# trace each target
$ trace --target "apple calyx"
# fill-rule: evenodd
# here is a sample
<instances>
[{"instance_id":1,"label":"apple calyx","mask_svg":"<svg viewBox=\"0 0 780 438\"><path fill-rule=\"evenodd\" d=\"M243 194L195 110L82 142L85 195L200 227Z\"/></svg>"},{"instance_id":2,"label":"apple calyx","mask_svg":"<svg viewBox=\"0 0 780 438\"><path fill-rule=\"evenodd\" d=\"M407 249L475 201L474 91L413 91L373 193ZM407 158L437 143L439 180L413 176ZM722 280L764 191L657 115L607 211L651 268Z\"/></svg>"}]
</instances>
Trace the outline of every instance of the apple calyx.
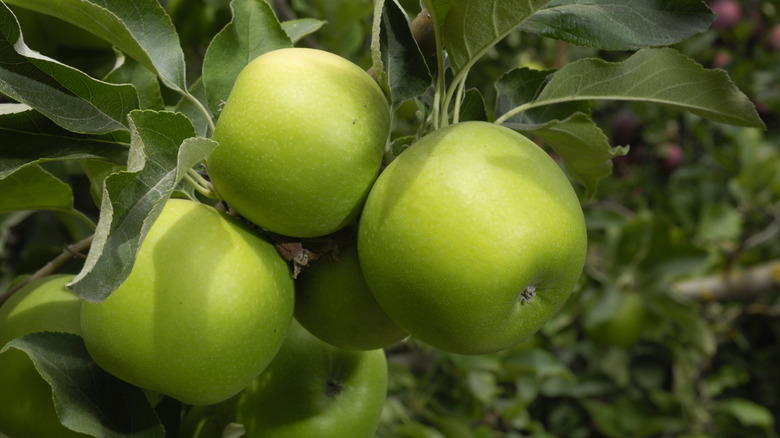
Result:
<instances>
[{"instance_id":1,"label":"apple calyx","mask_svg":"<svg viewBox=\"0 0 780 438\"><path fill-rule=\"evenodd\" d=\"M331 398L335 398L343 392L344 388L344 384L343 380L335 376L331 376L326 380L324 389L326 396Z\"/></svg>"},{"instance_id":2,"label":"apple calyx","mask_svg":"<svg viewBox=\"0 0 780 438\"><path fill-rule=\"evenodd\" d=\"M523 305L530 302L535 297L536 293L536 287L533 285L528 285L520 294L518 298L519 304Z\"/></svg>"}]
</instances>

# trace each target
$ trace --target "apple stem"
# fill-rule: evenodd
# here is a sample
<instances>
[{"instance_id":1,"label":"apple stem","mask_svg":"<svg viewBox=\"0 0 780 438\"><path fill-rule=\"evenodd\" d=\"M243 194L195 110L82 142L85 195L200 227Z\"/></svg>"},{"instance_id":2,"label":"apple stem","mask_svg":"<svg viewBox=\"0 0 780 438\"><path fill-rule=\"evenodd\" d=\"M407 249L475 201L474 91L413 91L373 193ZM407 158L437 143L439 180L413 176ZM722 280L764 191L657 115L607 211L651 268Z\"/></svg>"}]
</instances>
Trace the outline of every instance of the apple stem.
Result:
<instances>
[{"instance_id":1,"label":"apple stem","mask_svg":"<svg viewBox=\"0 0 780 438\"><path fill-rule=\"evenodd\" d=\"M212 118L210 111L194 96L185 90L182 94L187 99L191 101L205 117L208 125L208 134L214 135L215 128L215 124Z\"/></svg>"},{"instance_id":2,"label":"apple stem","mask_svg":"<svg viewBox=\"0 0 780 438\"><path fill-rule=\"evenodd\" d=\"M199 174L193 169L188 169L184 176L184 177L199 193L208 198L218 200L220 199L216 193L213 189L213 185Z\"/></svg>"},{"instance_id":3,"label":"apple stem","mask_svg":"<svg viewBox=\"0 0 780 438\"><path fill-rule=\"evenodd\" d=\"M440 117L439 112L443 95L446 91L445 67L444 58L444 49L440 27L437 25L440 17L437 17L436 9L432 7L432 0L423 0L425 6L426 12L433 24L433 28L437 66L436 89L432 111L433 126L435 130L439 128ZM444 112L446 113L446 108Z\"/></svg>"},{"instance_id":4,"label":"apple stem","mask_svg":"<svg viewBox=\"0 0 780 438\"><path fill-rule=\"evenodd\" d=\"M452 118L453 120L453 124L458 123L459 119L459 115L462 101L465 84L465 77L458 85L457 90L455 96L455 101Z\"/></svg>"}]
</instances>

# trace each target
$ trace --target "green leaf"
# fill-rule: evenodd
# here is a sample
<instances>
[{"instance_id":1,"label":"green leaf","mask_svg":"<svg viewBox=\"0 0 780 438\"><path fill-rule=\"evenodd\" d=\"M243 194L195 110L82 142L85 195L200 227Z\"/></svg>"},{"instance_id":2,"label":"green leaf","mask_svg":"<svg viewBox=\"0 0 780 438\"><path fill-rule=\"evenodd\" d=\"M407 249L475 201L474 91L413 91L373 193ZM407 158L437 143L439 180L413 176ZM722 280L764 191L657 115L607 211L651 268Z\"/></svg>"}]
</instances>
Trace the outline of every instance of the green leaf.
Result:
<instances>
[{"instance_id":1,"label":"green leaf","mask_svg":"<svg viewBox=\"0 0 780 438\"><path fill-rule=\"evenodd\" d=\"M539 379L554 378L559 378L564 380L569 384L576 381L576 377L572 371L555 355L545 350L537 348L529 350L519 350L513 351L504 360L505 372L514 375L529 374L533 375Z\"/></svg>"},{"instance_id":2,"label":"green leaf","mask_svg":"<svg viewBox=\"0 0 780 438\"><path fill-rule=\"evenodd\" d=\"M495 114L501 116L515 108L532 102L550 79L554 76L555 70L548 70L540 71L524 67L512 70L506 73L497 80L494 85L497 92ZM553 120L564 120L577 112L590 113L590 102L572 100L530 109L513 116L504 122L515 129L524 130L533 129Z\"/></svg>"},{"instance_id":3,"label":"green leaf","mask_svg":"<svg viewBox=\"0 0 780 438\"><path fill-rule=\"evenodd\" d=\"M389 81L384 64L385 61L382 46L383 13L385 0L375 0L374 5L373 16L371 30L370 52L372 61L373 72L377 82L385 93L386 95L390 95Z\"/></svg>"},{"instance_id":4,"label":"green leaf","mask_svg":"<svg viewBox=\"0 0 780 438\"><path fill-rule=\"evenodd\" d=\"M432 79L424 59L418 48L411 31L409 19L401 6L395 0L385 1L382 15L380 37L380 49L384 68L387 75L388 85L393 106L395 109L402 103L420 96L425 93L432 83Z\"/></svg>"},{"instance_id":5,"label":"green leaf","mask_svg":"<svg viewBox=\"0 0 780 438\"><path fill-rule=\"evenodd\" d=\"M116 84L130 84L134 86L138 94L141 109L161 110L165 108L157 76L132 58L125 57L123 53L117 51L117 61L113 69L104 79L105 81Z\"/></svg>"},{"instance_id":6,"label":"green leaf","mask_svg":"<svg viewBox=\"0 0 780 438\"><path fill-rule=\"evenodd\" d=\"M319 47L330 52L339 54L350 59L359 58L365 54L365 45L367 37L368 24L365 19L370 16L376 2L369 0L295 0L288 2L299 16L312 17L317 17L327 22L319 31L316 39Z\"/></svg>"},{"instance_id":7,"label":"green leaf","mask_svg":"<svg viewBox=\"0 0 780 438\"><path fill-rule=\"evenodd\" d=\"M148 111L135 111L130 114L131 130L133 136L127 170L116 173L106 178L99 221L94 240L82 270L71 283L76 294L87 301L98 302L107 298L129 275L139 248L146 234L173 191L189 169L204 159L217 145L214 141L204 138L194 138L194 127L184 115L177 113Z\"/></svg>"},{"instance_id":8,"label":"green leaf","mask_svg":"<svg viewBox=\"0 0 780 438\"><path fill-rule=\"evenodd\" d=\"M619 388L624 389L628 388L631 381L631 374L630 367L631 357L627 349L621 348L610 348L600 360L600 368Z\"/></svg>"},{"instance_id":9,"label":"green leaf","mask_svg":"<svg viewBox=\"0 0 780 438\"><path fill-rule=\"evenodd\" d=\"M62 127L73 132L96 134L127 130L125 117L129 111L138 108L138 95L131 85L116 85L97 80L76 69L44 56L30 49L24 44L19 24L8 6L3 3L0 7L0 91L15 100L33 107Z\"/></svg>"},{"instance_id":10,"label":"green leaf","mask_svg":"<svg viewBox=\"0 0 780 438\"><path fill-rule=\"evenodd\" d=\"M47 209L52 210L71 210L73 205L73 196L70 186L66 184L47 171L36 165L32 165L23 167L0 181L0 212Z\"/></svg>"},{"instance_id":11,"label":"green leaf","mask_svg":"<svg viewBox=\"0 0 780 438\"><path fill-rule=\"evenodd\" d=\"M99 209L101 205L104 183L105 179L112 174L124 170L124 166L120 166L106 161L95 159L81 159L79 163L90 183L89 189L94 203Z\"/></svg>"},{"instance_id":12,"label":"green leaf","mask_svg":"<svg viewBox=\"0 0 780 438\"><path fill-rule=\"evenodd\" d=\"M723 399L717 403L717 409L722 412L730 414L739 421L742 425L747 427L754 426L762 428L766 430L771 430L774 426L774 418L769 409L749 400L738 398Z\"/></svg>"},{"instance_id":13,"label":"green leaf","mask_svg":"<svg viewBox=\"0 0 780 438\"><path fill-rule=\"evenodd\" d=\"M12 348L22 351L28 355L43 378L51 385L56 410L62 423L70 429L96 437L114 438L127 437L147 438L164 437L165 432L142 390L117 379L96 365L89 355L81 337L68 333L41 332L28 334L9 342L0 352Z\"/></svg>"},{"instance_id":14,"label":"green leaf","mask_svg":"<svg viewBox=\"0 0 780 438\"><path fill-rule=\"evenodd\" d=\"M681 349L680 354L688 354L689 345L694 347L700 352L709 357L713 356L717 349L717 340L712 328L700 315L701 310L691 303L678 301L674 296L669 295L654 300L653 305L657 307L654 312L663 316L666 320L672 323L671 335L679 339L675 345L679 345Z\"/></svg>"},{"instance_id":15,"label":"green leaf","mask_svg":"<svg viewBox=\"0 0 780 438\"><path fill-rule=\"evenodd\" d=\"M281 23L282 28L293 44L298 42L303 38L319 30L326 23L325 21L312 18L299 18L301 19L289 20Z\"/></svg>"},{"instance_id":16,"label":"green leaf","mask_svg":"<svg viewBox=\"0 0 780 438\"><path fill-rule=\"evenodd\" d=\"M245 437L246 431L246 427L242 424L234 423L230 423L225 426L221 438L240 438Z\"/></svg>"},{"instance_id":17,"label":"green leaf","mask_svg":"<svg viewBox=\"0 0 780 438\"><path fill-rule=\"evenodd\" d=\"M474 432L474 427L468 419L452 418L448 416L434 416L430 419L441 433L448 438L476 438L477 436ZM488 403L492 400L488 400L484 403Z\"/></svg>"},{"instance_id":18,"label":"green leaf","mask_svg":"<svg viewBox=\"0 0 780 438\"><path fill-rule=\"evenodd\" d=\"M538 136L559 155L569 175L586 189L586 197L593 195L600 180L612 174L612 158L627 154L628 148L611 148L605 133L589 118L590 106L588 101L565 101L529 109L506 119L502 123L516 130ZM502 116L513 109L533 102L536 97L554 74L553 70L540 71L527 68L520 68L509 71L496 81L495 86L497 92L496 103L496 116Z\"/></svg>"},{"instance_id":19,"label":"green leaf","mask_svg":"<svg viewBox=\"0 0 780 438\"><path fill-rule=\"evenodd\" d=\"M659 104L690 112L699 116L718 122L740 126L765 128L752 103L735 85L724 70L707 70L689 58L670 48L651 49L641 49L624 61L612 63L597 59L585 59L568 64L555 73L536 99L530 104L515 109L502 116L506 118L514 113L535 107L576 100L615 100L640 101Z\"/></svg>"},{"instance_id":20,"label":"green leaf","mask_svg":"<svg viewBox=\"0 0 780 438\"><path fill-rule=\"evenodd\" d=\"M615 235L608 242L605 246L605 264L609 263L614 271L614 276L624 275L630 269L640 266L650 251L653 245L661 244L662 237L653 232L659 227L660 220L651 211L641 210L626 220Z\"/></svg>"},{"instance_id":21,"label":"green leaf","mask_svg":"<svg viewBox=\"0 0 780 438\"><path fill-rule=\"evenodd\" d=\"M232 0L231 7L233 18L214 38L207 49L203 64L203 80L210 109L216 114L221 103L227 100L236 78L243 68L257 56L276 49L292 47L292 42L283 29L270 5L264 0Z\"/></svg>"},{"instance_id":22,"label":"green leaf","mask_svg":"<svg viewBox=\"0 0 780 438\"><path fill-rule=\"evenodd\" d=\"M159 77L165 85L172 89L184 92L186 88L184 56L173 24L157 0L5 0L6 3L15 5L57 17L93 33L107 41L129 56L135 59Z\"/></svg>"},{"instance_id":23,"label":"green leaf","mask_svg":"<svg viewBox=\"0 0 780 438\"><path fill-rule=\"evenodd\" d=\"M619 417L620 413L617 407L608 403L592 400L583 400L582 403L590 414L597 429L605 435L611 437L618 437L624 434Z\"/></svg>"},{"instance_id":24,"label":"green leaf","mask_svg":"<svg viewBox=\"0 0 780 438\"><path fill-rule=\"evenodd\" d=\"M589 397L601 397L614 391L615 385L610 382L599 380L587 380L579 381L576 379L550 378L542 381L538 392L547 397L570 397L575 399L579 399Z\"/></svg>"},{"instance_id":25,"label":"green leaf","mask_svg":"<svg viewBox=\"0 0 780 438\"><path fill-rule=\"evenodd\" d=\"M484 98L478 89L474 88L470 88L464 95L459 114L459 122L472 121L488 121L488 117Z\"/></svg>"},{"instance_id":26,"label":"green leaf","mask_svg":"<svg viewBox=\"0 0 780 438\"><path fill-rule=\"evenodd\" d=\"M23 166L33 163L45 161L96 158L122 165L127 161L129 137L122 133L95 135L78 134L65 130L38 112L22 104L0 104L0 136L3 140L0 149L0 180Z\"/></svg>"},{"instance_id":27,"label":"green leaf","mask_svg":"<svg viewBox=\"0 0 780 438\"><path fill-rule=\"evenodd\" d=\"M447 438L444 434L433 428L415 421L406 421L396 428L396 432L402 437L419 438Z\"/></svg>"},{"instance_id":28,"label":"green leaf","mask_svg":"<svg viewBox=\"0 0 780 438\"><path fill-rule=\"evenodd\" d=\"M726 389L735 388L749 382L751 378L750 374L746 369L729 364L725 364L719 368L716 372L708 375L705 380L704 391L706 396L713 398L722 394Z\"/></svg>"},{"instance_id":29,"label":"green leaf","mask_svg":"<svg viewBox=\"0 0 780 438\"><path fill-rule=\"evenodd\" d=\"M495 374L490 372L473 370L467 373L467 384L473 395L482 403L489 406L493 400L500 394L500 392Z\"/></svg>"},{"instance_id":30,"label":"green leaf","mask_svg":"<svg viewBox=\"0 0 780 438\"><path fill-rule=\"evenodd\" d=\"M662 46L676 43L708 29L715 17L709 8L700 0L636 0L629 2L622 0L553 0L520 25L521 30L580 45L609 50L634 50L650 46Z\"/></svg>"},{"instance_id":31,"label":"green leaf","mask_svg":"<svg viewBox=\"0 0 780 438\"><path fill-rule=\"evenodd\" d=\"M736 244L737 240L741 237L743 230L743 213L736 207L724 202L719 203L709 204L703 207L697 230L697 237L703 241L708 243L719 244L730 242Z\"/></svg>"},{"instance_id":32,"label":"green leaf","mask_svg":"<svg viewBox=\"0 0 780 438\"><path fill-rule=\"evenodd\" d=\"M443 28L443 41L456 76L459 77L461 72L466 70L489 49L518 27L525 20L550 1L548 0L526 0L522 1L502 0L450 0Z\"/></svg>"},{"instance_id":33,"label":"green leaf","mask_svg":"<svg viewBox=\"0 0 780 438\"><path fill-rule=\"evenodd\" d=\"M605 177L610 176L612 172L612 158L624 155L628 152L628 147L613 147L609 145L608 138L589 116L583 113L576 113L564 120L553 120L539 127L525 131L539 137L559 155L568 174L586 189L586 197L591 197L594 193L600 180ZM506 126L512 127L511 123Z\"/></svg>"}]
</instances>

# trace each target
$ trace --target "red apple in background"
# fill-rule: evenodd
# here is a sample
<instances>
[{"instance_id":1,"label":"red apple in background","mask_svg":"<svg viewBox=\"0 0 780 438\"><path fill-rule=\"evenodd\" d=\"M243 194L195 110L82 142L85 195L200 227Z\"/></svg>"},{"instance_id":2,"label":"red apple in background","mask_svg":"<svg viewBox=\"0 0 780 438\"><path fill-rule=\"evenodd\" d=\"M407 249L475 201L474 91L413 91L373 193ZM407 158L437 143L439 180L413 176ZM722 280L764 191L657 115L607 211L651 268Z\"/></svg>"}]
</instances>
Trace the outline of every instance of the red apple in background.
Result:
<instances>
[{"instance_id":1,"label":"red apple in background","mask_svg":"<svg viewBox=\"0 0 780 438\"><path fill-rule=\"evenodd\" d=\"M712 24L712 29L729 29L735 26L742 18L742 12L738 2L730 0L723 0L713 3L711 6L712 11L717 15L717 17Z\"/></svg>"},{"instance_id":2,"label":"red apple in background","mask_svg":"<svg viewBox=\"0 0 780 438\"><path fill-rule=\"evenodd\" d=\"M665 143L660 146L660 154L663 161L664 167L668 170L673 170L680 166L682 163L684 156L682 148L679 144L673 143Z\"/></svg>"},{"instance_id":3,"label":"red apple in background","mask_svg":"<svg viewBox=\"0 0 780 438\"><path fill-rule=\"evenodd\" d=\"M768 42L769 46L772 50L780 50L780 24L773 26L769 32Z\"/></svg>"},{"instance_id":4,"label":"red apple in background","mask_svg":"<svg viewBox=\"0 0 780 438\"><path fill-rule=\"evenodd\" d=\"M724 50L719 50L713 58L712 63L713 68L723 68L727 66L732 60L732 56L728 51Z\"/></svg>"}]
</instances>

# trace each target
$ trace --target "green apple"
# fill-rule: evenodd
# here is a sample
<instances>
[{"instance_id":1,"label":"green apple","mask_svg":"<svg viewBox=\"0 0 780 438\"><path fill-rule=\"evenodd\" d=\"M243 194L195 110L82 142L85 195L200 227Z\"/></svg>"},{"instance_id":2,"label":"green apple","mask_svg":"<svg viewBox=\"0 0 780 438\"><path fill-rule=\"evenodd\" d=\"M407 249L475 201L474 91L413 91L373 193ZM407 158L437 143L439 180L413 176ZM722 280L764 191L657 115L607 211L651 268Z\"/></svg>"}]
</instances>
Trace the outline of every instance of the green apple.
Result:
<instances>
[{"instance_id":1,"label":"green apple","mask_svg":"<svg viewBox=\"0 0 780 438\"><path fill-rule=\"evenodd\" d=\"M221 144L207 158L208 172L216 192L236 211L252 222L275 233L297 237L313 237L329 234L342 228L357 216L368 192L379 171L389 131L390 115L386 99L380 88L368 74L346 59L321 50L293 48L276 50L262 55L250 62L239 74L218 120L213 138Z\"/></svg>"},{"instance_id":2,"label":"green apple","mask_svg":"<svg viewBox=\"0 0 780 438\"><path fill-rule=\"evenodd\" d=\"M598 297L587 306L585 314L584 326L585 332L589 338L601 344L625 348L632 346L640 339L646 317L645 303L641 295L636 292L626 292L608 291L603 295Z\"/></svg>"},{"instance_id":3,"label":"green apple","mask_svg":"<svg viewBox=\"0 0 780 438\"><path fill-rule=\"evenodd\" d=\"M407 336L406 332L393 322L379 305L366 284L359 264L356 244L353 242L341 247L332 257L323 257L301 272L296 282L295 318L311 333L323 340L338 347L365 350L383 348L398 342Z\"/></svg>"},{"instance_id":4,"label":"green apple","mask_svg":"<svg viewBox=\"0 0 780 438\"><path fill-rule=\"evenodd\" d=\"M235 395L253 380L270 362L280 347L291 321L294 307L294 287L288 265L271 244L249 231L233 218L205 204L172 198L153 224L141 246L131 273L124 283L105 301L98 303L83 302L81 314L82 332L88 351L97 364L117 377L137 386L173 397L189 404L213 404Z\"/></svg>"},{"instance_id":5,"label":"green apple","mask_svg":"<svg viewBox=\"0 0 780 438\"><path fill-rule=\"evenodd\" d=\"M53 404L51 387L40 375L28 355L20 350L10 349L0 355L0 398L2 406L0 410L0 433L12 438L47 437L67 438L88 436L70 430L60 423ZM15 338L31 333L46 331L80 334L79 310L81 305L78 297L64 287L72 279L73 275L54 275L32 281L16 292L0 309L0 348Z\"/></svg>"},{"instance_id":6,"label":"green apple","mask_svg":"<svg viewBox=\"0 0 780 438\"><path fill-rule=\"evenodd\" d=\"M225 426L243 425L246 438L348 438L372 437L378 425L387 390L387 363L382 349L364 351L341 349L324 342L312 335L294 321L288 336L276 357L264 372L244 390L235 397L221 404L196 410L185 419L181 436L200 438L220 437Z\"/></svg>"},{"instance_id":7,"label":"green apple","mask_svg":"<svg viewBox=\"0 0 780 438\"><path fill-rule=\"evenodd\" d=\"M444 351L463 354L478 354L499 351L518 343L538 330L566 300L575 286L584 264L587 242L584 218L578 199L567 177L549 155L525 137L505 127L485 122L463 122L435 131L414 144L387 167L373 186L359 222L358 243L359 258L366 281L378 302L393 320L413 337Z\"/></svg>"}]
</instances>

